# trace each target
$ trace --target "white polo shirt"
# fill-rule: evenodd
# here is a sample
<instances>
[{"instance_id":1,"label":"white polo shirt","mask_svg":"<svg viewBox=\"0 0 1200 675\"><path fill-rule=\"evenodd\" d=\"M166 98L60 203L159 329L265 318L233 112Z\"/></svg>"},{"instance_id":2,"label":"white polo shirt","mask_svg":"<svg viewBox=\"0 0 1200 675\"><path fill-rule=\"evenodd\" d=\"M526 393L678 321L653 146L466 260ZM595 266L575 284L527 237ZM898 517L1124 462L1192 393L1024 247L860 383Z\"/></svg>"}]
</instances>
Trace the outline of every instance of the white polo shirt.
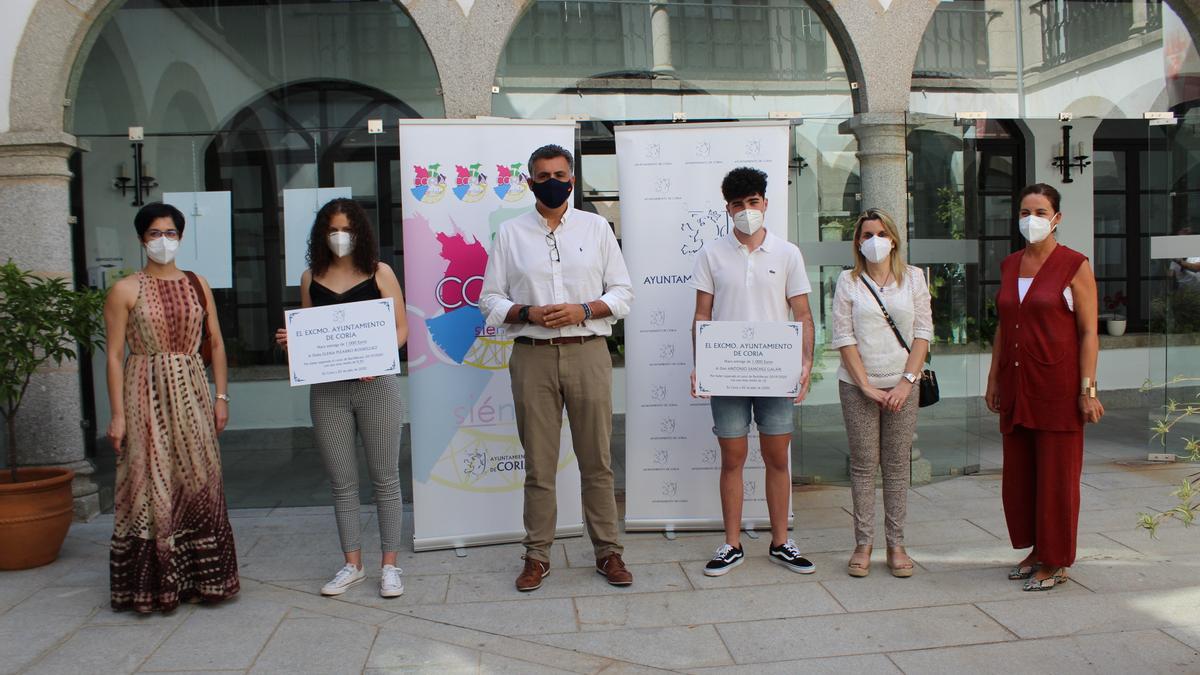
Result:
<instances>
[{"instance_id":1,"label":"white polo shirt","mask_svg":"<svg viewBox=\"0 0 1200 675\"><path fill-rule=\"evenodd\" d=\"M810 293L811 289L801 252L795 244L782 239L768 231L762 244L752 252L736 238L732 230L728 235L708 244L698 253L690 283L691 287L714 295L712 318L717 321L763 321L782 322L792 320L788 298Z\"/></svg>"}]
</instances>

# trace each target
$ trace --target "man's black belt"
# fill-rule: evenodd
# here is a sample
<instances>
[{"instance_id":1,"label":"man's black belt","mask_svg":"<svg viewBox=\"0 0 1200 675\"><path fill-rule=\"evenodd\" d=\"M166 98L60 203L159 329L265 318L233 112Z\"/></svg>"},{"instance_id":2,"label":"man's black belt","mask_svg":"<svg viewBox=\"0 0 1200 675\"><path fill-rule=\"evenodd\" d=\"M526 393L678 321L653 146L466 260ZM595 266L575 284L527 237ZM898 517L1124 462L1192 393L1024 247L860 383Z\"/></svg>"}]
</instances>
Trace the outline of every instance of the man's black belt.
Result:
<instances>
[{"instance_id":1,"label":"man's black belt","mask_svg":"<svg viewBox=\"0 0 1200 675\"><path fill-rule=\"evenodd\" d=\"M540 339L523 336L516 337L514 341L518 343L536 346L552 346L582 344L591 340L603 337L598 335L589 335L587 336L581 336L559 337L547 339Z\"/></svg>"}]
</instances>

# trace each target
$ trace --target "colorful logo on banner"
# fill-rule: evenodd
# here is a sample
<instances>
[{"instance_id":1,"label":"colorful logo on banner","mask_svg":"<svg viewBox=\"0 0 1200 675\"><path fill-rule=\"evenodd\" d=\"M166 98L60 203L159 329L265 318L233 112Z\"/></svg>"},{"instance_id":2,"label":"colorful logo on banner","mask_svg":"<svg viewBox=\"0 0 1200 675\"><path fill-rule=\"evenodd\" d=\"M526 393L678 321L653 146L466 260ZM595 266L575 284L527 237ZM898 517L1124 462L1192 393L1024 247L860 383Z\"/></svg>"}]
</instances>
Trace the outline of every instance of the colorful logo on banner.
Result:
<instances>
[{"instance_id":1,"label":"colorful logo on banner","mask_svg":"<svg viewBox=\"0 0 1200 675\"><path fill-rule=\"evenodd\" d=\"M444 197L446 190L446 178L440 171L441 164L436 163L425 166L414 165L415 175L411 192L419 201L429 204L436 203Z\"/></svg>"},{"instance_id":2,"label":"colorful logo on banner","mask_svg":"<svg viewBox=\"0 0 1200 675\"><path fill-rule=\"evenodd\" d=\"M481 163L474 163L467 166L456 165L456 182L453 191L459 200L469 203L479 202L486 195L488 187L487 176L480 171Z\"/></svg>"},{"instance_id":3,"label":"colorful logo on banner","mask_svg":"<svg viewBox=\"0 0 1200 675\"><path fill-rule=\"evenodd\" d=\"M523 163L518 162L508 165L497 165L497 184L494 188L495 194L503 200L510 202L517 202L523 199L529 193L528 182L530 177L521 170Z\"/></svg>"}]
</instances>

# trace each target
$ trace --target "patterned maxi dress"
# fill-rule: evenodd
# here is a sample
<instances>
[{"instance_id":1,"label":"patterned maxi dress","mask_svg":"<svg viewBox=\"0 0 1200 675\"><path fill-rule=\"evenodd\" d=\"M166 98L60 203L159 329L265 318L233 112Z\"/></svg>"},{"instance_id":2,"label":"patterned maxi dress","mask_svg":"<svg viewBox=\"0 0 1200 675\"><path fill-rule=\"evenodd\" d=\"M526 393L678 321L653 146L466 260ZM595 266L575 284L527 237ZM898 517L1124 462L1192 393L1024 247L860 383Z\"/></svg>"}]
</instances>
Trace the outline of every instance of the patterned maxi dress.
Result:
<instances>
[{"instance_id":1,"label":"patterned maxi dress","mask_svg":"<svg viewBox=\"0 0 1200 675\"><path fill-rule=\"evenodd\" d=\"M139 294L128 321L126 337L130 352L124 367L126 442L117 465L114 532L110 557L111 603L114 610L171 611L182 601L219 601L233 596L240 590L233 534L227 517L212 402L203 363L198 353L205 313L188 279L164 280L138 273Z\"/></svg>"}]
</instances>

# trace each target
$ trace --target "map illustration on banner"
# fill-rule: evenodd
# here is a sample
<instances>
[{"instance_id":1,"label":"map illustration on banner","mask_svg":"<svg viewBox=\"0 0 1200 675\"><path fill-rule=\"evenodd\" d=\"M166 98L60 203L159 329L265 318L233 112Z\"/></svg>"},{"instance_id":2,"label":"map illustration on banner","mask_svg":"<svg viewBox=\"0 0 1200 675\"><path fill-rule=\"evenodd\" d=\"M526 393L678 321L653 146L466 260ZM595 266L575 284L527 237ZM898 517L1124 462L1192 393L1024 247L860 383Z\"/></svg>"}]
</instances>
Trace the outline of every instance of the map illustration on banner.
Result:
<instances>
[{"instance_id":1,"label":"map illustration on banner","mask_svg":"<svg viewBox=\"0 0 1200 675\"><path fill-rule=\"evenodd\" d=\"M726 172L740 166L752 166L768 173L766 226L777 235L787 238L789 124L785 122L620 126L616 128L623 249L637 299L625 321L626 397L626 530L722 529L719 489L720 457L708 400L691 398L692 345L691 330L696 292L689 285L697 253L729 234L731 225L719 187ZM749 528L768 524L763 477L764 469L756 431L751 430L745 474L744 521Z\"/></svg>"},{"instance_id":2,"label":"map illustration on banner","mask_svg":"<svg viewBox=\"0 0 1200 675\"><path fill-rule=\"evenodd\" d=\"M534 208L525 163L533 150L547 143L574 146L574 123L404 121L400 122L400 152L406 189L403 194L406 297L410 331L408 344L414 495L414 549L419 550L516 541L523 537L524 454L517 435L508 365L513 343L502 328L488 328L478 305L491 245L502 224ZM582 533L579 478L565 420L559 476L559 534Z\"/></svg>"}]
</instances>

